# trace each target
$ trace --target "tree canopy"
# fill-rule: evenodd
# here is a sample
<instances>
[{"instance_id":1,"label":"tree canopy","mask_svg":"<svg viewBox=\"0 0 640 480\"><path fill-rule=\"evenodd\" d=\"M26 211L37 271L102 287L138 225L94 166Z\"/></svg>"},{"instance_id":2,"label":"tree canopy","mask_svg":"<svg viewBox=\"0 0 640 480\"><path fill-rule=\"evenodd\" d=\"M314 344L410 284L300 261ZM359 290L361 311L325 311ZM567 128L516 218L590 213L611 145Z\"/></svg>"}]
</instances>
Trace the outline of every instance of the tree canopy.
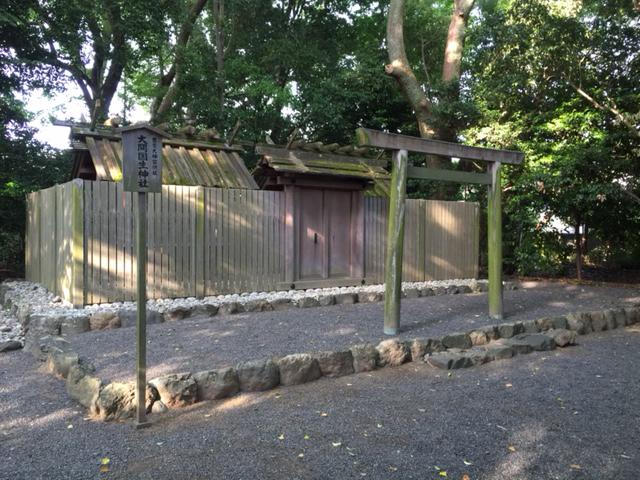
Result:
<instances>
[{"instance_id":1,"label":"tree canopy","mask_svg":"<svg viewBox=\"0 0 640 480\"><path fill-rule=\"evenodd\" d=\"M640 251L640 194L638 153L640 149L640 10L633 0L600 2L593 0L391 0L387 3L370 0L157 0L96 0L6 0L0 8L0 92L3 120L0 159L3 163L0 197L5 201L47 184L56 176L43 175L43 169L60 168L60 155L35 142L26 124L29 114L18 98L34 89L64 93L72 83L80 88L88 117L96 124L117 113L127 117L133 104L146 108L152 121L178 128L188 122L202 129L214 128L223 134L241 122L240 138L262 142L267 134L276 142L285 142L295 127L307 138L331 142L350 142L356 127L361 126L492 147L518 149L527 153L524 165L505 170L505 237L508 268L519 273L547 273L560 270L568 260L611 261L630 265ZM484 199L485 190L466 187L437 190L425 183L411 182L409 195L457 199ZM112 106L116 94L125 99L125 111L115 112ZM17 217L6 217L19 233L22 224Z\"/></svg>"}]
</instances>

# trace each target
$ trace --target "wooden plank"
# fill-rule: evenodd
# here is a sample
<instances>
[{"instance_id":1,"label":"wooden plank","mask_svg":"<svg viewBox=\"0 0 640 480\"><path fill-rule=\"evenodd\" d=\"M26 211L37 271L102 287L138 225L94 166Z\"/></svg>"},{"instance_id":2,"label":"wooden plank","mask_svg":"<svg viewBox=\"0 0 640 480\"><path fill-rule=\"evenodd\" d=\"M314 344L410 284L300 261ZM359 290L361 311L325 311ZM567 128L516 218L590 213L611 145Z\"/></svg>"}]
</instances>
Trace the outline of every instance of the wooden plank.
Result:
<instances>
[{"instance_id":1,"label":"wooden plank","mask_svg":"<svg viewBox=\"0 0 640 480\"><path fill-rule=\"evenodd\" d=\"M109 227L108 240L109 289L109 301L114 301L118 300L117 293L120 287L117 266L117 216L117 207L118 201L116 183L109 182L107 185L109 194L108 229Z\"/></svg>"},{"instance_id":2,"label":"wooden plank","mask_svg":"<svg viewBox=\"0 0 640 480\"><path fill-rule=\"evenodd\" d=\"M86 243L84 233L84 181L77 179L72 182L71 188L71 229L72 233L71 240L71 301L75 307L83 307L86 303L85 279L86 251Z\"/></svg>"},{"instance_id":3,"label":"wooden plank","mask_svg":"<svg viewBox=\"0 0 640 480\"><path fill-rule=\"evenodd\" d=\"M99 201L100 207L100 226L99 249L99 266L100 272L99 291L99 303L104 303L109 301L108 295L110 290L109 265L109 240L108 236L109 230L109 198L108 191L109 183L105 182L98 182Z\"/></svg>"},{"instance_id":4,"label":"wooden plank","mask_svg":"<svg viewBox=\"0 0 640 480\"><path fill-rule=\"evenodd\" d=\"M201 298L205 296L205 278L204 274L205 256L205 191L203 187L198 187L195 191L195 236L193 244L195 249L195 265L196 273L195 296Z\"/></svg>"},{"instance_id":5,"label":"wooden plank","mask_svg":"<svg viewBox=\"0 0 640 480\"><path fill-rule=\"evenodd\" d=\"M285 186L285 228L284 232L285 252L284 264L285 268L285 283L293 284L295 277L295 273L296 269L295 264L296 260L295 249L295 244L294 219L297 213L296 211L295 196L295 186Z\"/></svg>"},{"instance_id":6,"label":"wooden plank","mask_svg":"<svg viewBox=\"0 0 640 480\"><path fill-rule=\"evenodd\" d=\"M459 183L476 184L480 184L487 185L491 184L491 178L489 174L485 173L477 173L453 170L439 169L421 167L409 166L408 169L408 178L412 178Z\"/></svg>"},{"instance_id":7,"label":"wooden plank","mask_svg":"<svg viewBox=\"0 0 640 480\"><path fill-rule=\"evenodd\" d=\"M122 171L116 159L113 151L111 148L111 143L108 139L104 139L96 142L99 150L102 154L102 158L105 165L109 172L110 177L114 182L118 182L122 180Z\"/></svg>"},{"instance_id":8,"label":"wooden plank","mask_svg":"<svg viewBox=\"0 0 640 480\"><path fill-rule=\"evenodd\" d=\"M113 181L107 168L102 158L102 155L98 148L94 139L90 137L86 137L85 140L95 167L97 180L109 181Z\"/></svg>"},{"instance_id":9,"label":"wooden plank","mask_svg":"<svg viewBox=\"0 0 640 480\"><path fill-rule=\"evenodd\" d=\"M378 131L359 127L356 131L358 145L395 150L404 150L442 156L490 162L498 162L512 164L521 164L525 156L522 152L494 149L463 145L454 143Z\"/></svg>"},{"instance_id":10,"label":"wooden plank","mask_svg":"<svg viewBox=\"0 0 640 480\"><path fill-rule=\"evenodd\" d=\"M400 326L400 301L402 290L401 286L402 280L402 269L405 211L406 189L408 155L406 149L393 152L391 188L389 204L389 214L385 274L384 333L388 335L398 335Z\"/></svg>"}]
</instances>

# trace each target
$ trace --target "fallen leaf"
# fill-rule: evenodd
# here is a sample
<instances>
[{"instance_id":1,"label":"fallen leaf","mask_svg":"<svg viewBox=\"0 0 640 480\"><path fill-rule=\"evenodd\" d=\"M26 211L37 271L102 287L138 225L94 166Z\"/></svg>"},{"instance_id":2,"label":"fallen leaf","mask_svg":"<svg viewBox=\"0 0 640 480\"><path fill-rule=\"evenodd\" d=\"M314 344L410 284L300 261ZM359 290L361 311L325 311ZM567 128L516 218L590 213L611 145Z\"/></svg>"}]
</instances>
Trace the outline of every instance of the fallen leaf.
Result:
<instances>
[{"instance_id":1,"label":"fallen leaf","mask_svg":"<svg viewBox=\"0 0 640 480\"><path fill-rule=\"evenodd\" d=\"M350 383L347 383L346 386L351 386L354 384Z\"/></svg>"},{"instance_id":2,"label":"fallen leaf","mask_svg":"<svg viewBox=\"0 0 640 480\"><path fill-rule=\"evenodd\" d=\"M576 470L580 470L583 468L578 464L570 464L570 468Z\"/></svg>"},{"instance_id":3,"label":"fallen leaf","mask_svg":"<svg viewBox=\"0 0 640 480\"><path fill-rule=\"evenodd\" d=\"M67 427L67 429L73 429L73 425L71 424L70 423Z\"/></svg>"},{"instance_id":4,"label":"fallen leaf","mask_svg":"<svg viewBox=\"0 0 640 480\"><path fill-rule=\"evenodd\" d=\"M304 453L299 453L298 456L299 458L303 458L304 457Z\"/></svg>"},{"instance_id":5,"label":"fallen leaf","mask_svg":"<svg viewBox=\"0 0 640 480\"><path fill-rule=\"evenodd\" d=\"M507 447L510 452L516 452L516 448L513 446L510 445Z\"/></svg>"},{"instance_id":6,"label":"fallen leaf","mask_svg":"<svg viewBox=\"0 0 640 480\"><path fill-rule=\"evenodd\" d=\"M465 460L463 460L463 463L467 466L473 465L473 463Z\"/></svg>"},{"instance_id":7,"label":"fallen leaf","mask_svg":"<svg viewBox=\"0 0 640 480\"><path fill-rule=\"evenodd\" d=\"M332 446L335 448L339 447L343 444L340 442L332 442Z\"/></svg>"},{"instance_id":8,"label":"fallen leaf","mask_svg":"<svg viewBox=\"0 0 640 480\"><path fill-rule=\"evenodd\" d=\"M426 409L423 408L419 408L418 411L423 413L426 412Z\"/></svg>"},{"instance_id":9,"label":"fallen leaf","mask_svg":"<svg viewBox=\"0 0 640 480\"><path fill-rule=\"evenodd\" d=\"M211 417L211 414L205 414L204 417L207 418Z\"/></svg>"},{"instance_id":10,"label":"fallen leaf","mask_svg":"<svg viewBox=\"0 0 640 480\"><path fill-rule=\"evenodd\" d=\"M310 438L310 436L306 434L305 434L303 438L305 439L303 440L309 440Z\"/></svg>"},{"instance_id":11,"label":"fallen leaf","mask_svg":"<svg viewBox=\"0 0 640 480\"><path fill-rule=\"evenodd\" d=\"M622 458L628 459L631 459L632 457L622 454L619 456Z\"/></svg>"},{"instance_id":12,"label":"fallen leaf","mask_svg":"<svg viewBox=\"0 0 640 480\"><path fill-rule=\"evenodd\" d=\"M471 480L469 475L465 473L461 478L461 480Z\"/></svg>"},{"instance_id":13,"label":"fallen leaf","mask_svg":"<svg viewBox=\"0 0 640 480\"><path fill-rule=\"evenodd\" d=\"M383 426L383 425L378 423L377 426L377 428L382 428Z\"/></svg>"},{"instance_id":14,"label":"fallen leaf","mask_svg":"<svg viewBox=\"0 0 640 480\"><path fill-rule=\"evenodd\" d=\"M162 446L163 444L163 442L157 442L156 445L158 446Z\"/></svg>"},{"instance_id":15,"label":"fallen leaf","mask_svg":"<svg viewBox=\"0 0 640 480\"><path fill-rule=\"evenodd\" d=\"M503 427L504 426L498 425L496 423L496 427L504 431L507 431L507 428Z\"/></svg>"},{"instance_id":16,"label":"fallen leaf","mask_svg":"<svg viewBox=\"0 0 640 480\"><path fill-rule=\"evenodd\" d=\"M110 463L110 459L107 457L105 457L101 459L100 464L103 465L108 465Z\"/></svg>"},{"instance_id":17,"label":"fallen leaf","mask_svg":"<svg viewBox=\"0 0 640 480\"><path fill-rule=\"evenodd\" d=\"M439 472L439 476L443 477L447 477L447 472L443 470L442 470L440 471Z\"/></svg>"},{"instance_id":18,"label":"fallen leaf","mask_svg":"<svg viewBox=\"0 0 640 480\"><path fill-rule=\"evenodd\" d=\"M283 433L281 433L278 437L279 440L284 440L285 437Z\"/></svg>"},{"instance_id":19,"label":"fallen leaf","mask_svg":"<svg viewBox=\"0 0 640 480\"><path fill-rule=\"evenodd\" d=\"M398 470L398 468L394 466L390 466L388 467L389 471L394 472Z\"/></svg>"},{"instance_id":20,"label":"fallen leaf","mask_svg":"<svg viewBox=\"0 0 640 480\"><path fill-rule=\"evenodd\" d=\"M274 397L277 398L281 398L282 394L280 392L276 392L278 393L275 393Z\"/></svg>"},{"instance_id":21,"label":"fallen leaf","mask_svg":"<svg viewBox=\"0 0 640 480\"><path fill-rule=\"evenodd\" d=\"M101 465L99 468L99 470L101 473L105 473L109 472L109 467L105 465Z\"/></svg>"},{"instance_id":22,"label":"fallen leaf","mask_svg":"<svg viewBox=\"0 0 640 480\"><path fill-rule=\"evenodd\" d=\"M320 416L323 417L327 417L328 415L328 413L324 412L320 413Z\"/></svg>"},{"instance_id":23,"label":"fallen leaf","mask_svg":"<svg viewBox=\"0 0 640 480\"><path fill-rule=\"evenodd\" d=\"M507 388L510 388L514 386L510 383L509 383L505 384L506 389Z\"/></svg>"}]
</instances>

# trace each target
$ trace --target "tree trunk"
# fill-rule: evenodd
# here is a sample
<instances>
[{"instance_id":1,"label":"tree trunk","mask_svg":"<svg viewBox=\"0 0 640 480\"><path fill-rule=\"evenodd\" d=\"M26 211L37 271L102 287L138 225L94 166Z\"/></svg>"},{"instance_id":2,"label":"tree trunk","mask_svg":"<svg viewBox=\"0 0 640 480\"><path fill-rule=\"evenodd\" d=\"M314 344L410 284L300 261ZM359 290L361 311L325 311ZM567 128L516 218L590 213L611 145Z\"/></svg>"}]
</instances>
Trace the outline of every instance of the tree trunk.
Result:
<instances>
[{"instance_id":1,"label":"tree trunk","mask_svg":"<svg viewBox=\"0 0 640 480\"><path fill-rule=\"evenodd\" d=\"M207 3L207 0L194 0L184 21L180 29L176 43L173 63L168 72L159 79L158 84L158 94L152 103L151 108L151 121L156 124L164 118L173 104L177 92L185 49L186 49L192 34L195 23Z\"/></svg>"},{"instance_id":2,"label":"tree trunk","mask_svg":"<svg viewBox=\"0 0 640 480\"><path fill-rule=\"evenodd\" d=\"M220 117L221 119L224 108L225 96L224 62L225 58L224 31L224 0L213 0L213 16L215 33L216 57L216 82L218 91L220 110Z\"/></svg>"},{"instance_id":3,"label":"tree trunk","mask_svg":"<svg viewBox=\"0 0 640 480\"><path fill-rule=\"evenodd\" d=\"M419 133L422 138L432 138L435 132L431 125L432 106L416 77L410 65L406 55L403 32L405 4L405 0L391 0L388 16L387 27L387 47L389 62L385 67L385 72L395 78L413 110L416 117Z\"/></svg>"},{"instance_id":4,"label":"tree trunk","mask_svg":"<svg viewBox=\"0 0 640 480\"><path fill-rule=\"evenodd\" d=\"M447 141L456 142L458 133L452 128L446 127L435 129L431 103L424 92L413 71L406 55L403 30L404 24L405 0L391 0L387 22L387 49L390 63L385 66L385 72L395 78L408 101L415 115L421 138L436 138ZM454 83L452 93L446 100L451 101L457 101L459 97L459 83L461 72L461 65L464 42L469 13L473 6L475 0L454 0L454 8L449 27L442 70L442 81L449 84ZM431 198L444 199L451 197L458 188L454 185L439 184ZM442 168L450 162L437 157L426 156L426 165L431 168Z\"/></svg>"}]
</instances>

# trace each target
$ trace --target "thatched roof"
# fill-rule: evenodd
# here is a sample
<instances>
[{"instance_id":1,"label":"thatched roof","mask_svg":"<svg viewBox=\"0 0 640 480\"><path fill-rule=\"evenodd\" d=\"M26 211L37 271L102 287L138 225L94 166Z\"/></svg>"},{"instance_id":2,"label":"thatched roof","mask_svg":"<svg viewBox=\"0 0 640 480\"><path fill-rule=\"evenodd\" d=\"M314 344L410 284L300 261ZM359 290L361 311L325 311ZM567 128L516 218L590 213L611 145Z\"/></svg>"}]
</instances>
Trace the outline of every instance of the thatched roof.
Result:
<instances>
[{"instance_id":1,"label":"thatched roof","mask_svg":"<svg viewBox=\"0 0 640 480\"><path fill-rule=\"evenodd\" d=\"M200 141L174 137L163 139L162 159L163 165L162 177L163 184L251 189L258 189L258 186L246 167L239 153L243 151L242 147L228 146L221 142ZM101 128L94 130L81 126L72 126L71 137L75 158L73 176L108 181L120 181L122 177L122 150L121 137L117 130Z\"/></svg>"},{"instance_id":2,"label":"thatched roof","mask_svg":"<svg viewBox=\"0 0 640 480\"><path fill-rule=\"evenodd\" d=\"M261 187L267 182L268 178L279 175L308 175L328 177L336 177L359 181L367 184L366 194L377 196L388 196L389 192L390 175L383 167L387 161L369 156L369 150L350 146L340 146L336 144L323 145L321 142L295 143L288 148L282 146L268 145L262 145L256 146L256 153L262 156L253 174Z\"/></svg>"}]
</instances>

